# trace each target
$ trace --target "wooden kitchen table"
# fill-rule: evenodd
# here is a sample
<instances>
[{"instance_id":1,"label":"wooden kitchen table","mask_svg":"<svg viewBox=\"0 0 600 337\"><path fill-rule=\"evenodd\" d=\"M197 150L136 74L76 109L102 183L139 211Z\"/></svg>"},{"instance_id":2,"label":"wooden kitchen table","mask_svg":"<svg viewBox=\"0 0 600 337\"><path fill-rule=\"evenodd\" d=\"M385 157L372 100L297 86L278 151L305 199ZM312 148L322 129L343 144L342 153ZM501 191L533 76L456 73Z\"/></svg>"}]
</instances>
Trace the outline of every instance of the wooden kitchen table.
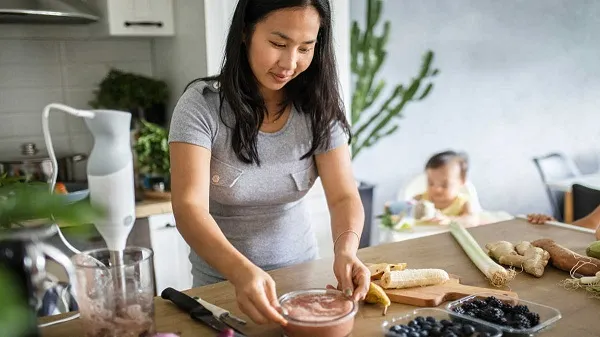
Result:
<instances>
[{"instance_id":1,"label":"wooden kitchen table","mask_svg":"<svg viewBox=\"0 0 600 337\"><path fill-rule=\"evenodd\" d=\"M576 336L580 337L593 336L600 336L600 300L591 298L585 290L566 290L557 283L569 277L568 273L548 266L543 277L539 279L521 272L510 284L512 290L517 292L520 298L556 308L562 313L562 318L550 329L540 334L542 336ZM442 233L422 238L361 249L358 256L365 262L407 262L410 268L442 268L460 277L463 284L487 287L488 283L480 271L476 268L453 238L450 233ZM517 219L474 228L469 230L482 247L489 242L504 239L515 243L521 240L533 240L546 237L554 239L561 244L580 253L594 240L593 235L559 227L529 224L522 220ZM270 272L277 284L278 294L305 288L322 287L334 282L330 259L323 259ZM157 297L155 302L157 330L161 332L178 332L183 337L216 336L216 332L194 321L185 313L176 308L173 304ZM385 317L381 316L381 309L378 305L362 304L356 318L353 337L383 336L380 325L383 321L417 308L393 303ZM234 290L230 283L224 282L218 284L196 288L185 292L192 296L199 296L212 303L230 310L239 316L243 316L236 306ZM41 331L44 337L83 336L79 319L46 328ZM269 337L282 336L277 325L258 326L250 323L245 330L248 336L258 336Z\"/></svg>"}]
</instances>

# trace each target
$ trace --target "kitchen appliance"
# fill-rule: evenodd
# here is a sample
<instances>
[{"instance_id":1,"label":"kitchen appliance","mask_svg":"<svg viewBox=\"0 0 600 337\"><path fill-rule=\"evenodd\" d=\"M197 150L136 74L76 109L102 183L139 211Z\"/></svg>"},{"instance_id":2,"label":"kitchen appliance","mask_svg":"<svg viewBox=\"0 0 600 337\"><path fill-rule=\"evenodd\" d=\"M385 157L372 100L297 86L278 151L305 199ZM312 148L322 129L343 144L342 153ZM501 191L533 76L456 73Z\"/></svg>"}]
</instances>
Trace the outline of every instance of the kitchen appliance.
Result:
<instances>
[{"instance_id":1,"label":"kitchen appliance","mask_svg":"<svg viewBox=\"0 0 600 337\"><path fill-rule=\"evenodd\" d=\"M100 17L82 0L0 0L0 23L8 23L12 24L16 23L37 24L86 24L98 21Z\"/></svg>"},{"instance_id":2,"label":"kitchen appliance","mask_svg":"<svg viewBox=\"0 0 600 337\"><path fill-rule=\"evenodd\" d=\"M232 324L228 324L217 317L209 310L203 306L200 302L185 294L172 288L168 287L162 291L161 296L163 299L168 300L175 304L176 306L190 314L191 318L204 324L219 332L228 329L234 329L234 337L244 337L245 335Z\"/></svg>"},{"instance_id":3,"label":"kitchen appliance","mask_svg":"<svg viewBox=\"0 0 600 337\"><path fill-rule=\"evenodd\" d=\"M41 304L41 300L44 290L44 282L57 278L46 272L46 258L49 258L62 265L66 272L72 287L71 291L74 293L76 279L74 268L69 258L58 249L43 242L57 233L58 229L57 225L41 225L36 227L18 228L0 231L0 267L8 271L16 277L17 284L9 286L17 292L23 303L27 303L30 309L27 319L27 330L25 334L17 337L35 337L39 336L37 320L37 311Z\"/></svg>"},{"instance_id":4,"label":"kitchen appliance","mask_svg":"<svg viewBox=\"0 0 600 337\"><path fill-rule=\"evenodd\" d=\"M57 167L57 161L53 148L49 128L48 116L52 109L59 110L75 116L84 118L87 126L94 138L94 144L87 163L87 173L90 202L94 205L98 206L105 210L105 216L97 221L94 225L105 241L109 249L117 254L125 249L126 241L135 220L135 207L133 161L129 125L131 118L131 113L112 110L81 110L57 103L51 103L44 108L42 116L42 127L47 150L50 157L53 169ZM54 169L51 176L50 191L54 191L58 171Z\"/></svg>"},{"instance_id":5,"label":"kitchen appliance","mask_svg":"<svg viewBox=\"0 0 600 337\"><path fill-rule=\"evenodd\" d=\"M19 151L15 151L11 153L4 153L0 154L0 176L5 174L9 177L24 177L31 181L38 181L50 183L52 176L52 166L51 159L45 151L40 151L35 143L23 143ZM76 178L75 173L76 167L87 159L87 155L80 153L75 153L71 154L61 154L57 155L57 181L62 182L75 182Z\"/></svg>"}]
</instances>

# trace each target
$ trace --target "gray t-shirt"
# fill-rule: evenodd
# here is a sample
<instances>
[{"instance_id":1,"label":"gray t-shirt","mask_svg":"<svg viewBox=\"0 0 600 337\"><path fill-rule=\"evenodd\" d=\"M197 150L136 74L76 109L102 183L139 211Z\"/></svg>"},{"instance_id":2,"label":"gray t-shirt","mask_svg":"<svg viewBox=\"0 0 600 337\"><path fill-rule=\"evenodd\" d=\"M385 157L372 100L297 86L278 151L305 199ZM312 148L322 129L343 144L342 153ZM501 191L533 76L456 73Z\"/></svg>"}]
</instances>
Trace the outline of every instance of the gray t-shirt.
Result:
<instances>
[{"instance_id":1,"label":"gray t-shirt","mask_svg":"<svg viewBox=\"0 0 600 337\"><path fill-rule=\"evenodd\" d=\"M258 132L257 147L262 166L240 162L231 146L232 136L233 115L228 105L224 103L222 116L220 112L219 83L215 81L199 81L190 86L180 98L174 110L170 127L169 142L186 142L211 150L210 174L209 211L230 243L255 264L266 271L318 258L318 250L314 233L311 228L310 214L303 199L318 176L313 157L299 160L310 148L313 141L309 117L293 108L283 128L275 133ZM190 255L194 287L223 281L223 277L193 251ZM348 138L337 125L333 130L330 147L318 150L319 154L344 144Z\"/></svg>"}]
</instances>

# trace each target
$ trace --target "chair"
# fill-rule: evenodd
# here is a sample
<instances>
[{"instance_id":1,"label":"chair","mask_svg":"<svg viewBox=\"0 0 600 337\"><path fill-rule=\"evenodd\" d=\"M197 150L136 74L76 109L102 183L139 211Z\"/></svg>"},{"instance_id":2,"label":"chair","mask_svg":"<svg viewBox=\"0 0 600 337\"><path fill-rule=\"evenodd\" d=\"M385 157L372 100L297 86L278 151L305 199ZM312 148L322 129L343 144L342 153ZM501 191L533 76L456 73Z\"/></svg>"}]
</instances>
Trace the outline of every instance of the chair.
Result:
<instances>
[{"instance_id":1,"label":"chair","mask_svg":"<svg viewBox=\"0 0 600 337\"><path fill-rule=\"evenodd\" d=\"M582 175L580 171L573 161L568 157L561 153L552 153L539 157L534 157L533 160L538 171L545 186L546 192L551 205L554 217L559 221L563 221L564 217L564 193L559 191L552 190L548 185L548 181L572 178Z\"/></svg>"},{"instance_id":2,"label":"chair","mask_svg":"<svg viewBox=\"0 0 600 337\"><path fill-rule=\"evenodd\" d=\"M600 190L594 189L583 185L577 184L573 184L572 188L573 206L573 216L574 220L578 220L588 215L594 211L600 204Z\"/></svg>"},{"instance_id":3,"label":"chair","mask_svg":"<svg viewBox=\"0 0 600 337\"><path fill-rule=\"evenodd\" d=\"M403 191L398 192L397 200L410 200L416 195L421 194L426 191L427 187L427 177L425 173L421 173L410 181L406 186ZM482 211L482 207L475 187L468 179L461 191L461 192L469 196L470 203L472 208L474 212L478 212Z\"/></svg>"}]
</instances>

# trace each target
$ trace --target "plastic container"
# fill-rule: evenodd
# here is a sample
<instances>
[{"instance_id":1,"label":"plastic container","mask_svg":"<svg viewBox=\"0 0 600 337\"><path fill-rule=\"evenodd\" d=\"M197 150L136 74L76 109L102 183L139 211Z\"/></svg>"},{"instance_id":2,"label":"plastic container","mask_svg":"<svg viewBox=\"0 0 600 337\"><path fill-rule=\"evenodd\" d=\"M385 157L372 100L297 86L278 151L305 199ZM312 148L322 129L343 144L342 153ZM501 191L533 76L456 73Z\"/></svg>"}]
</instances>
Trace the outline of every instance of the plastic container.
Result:
<instances>
[{"instance_id":1,"label":"plastic container","mask_svg":"<svg viewBox=\"0 0 600 337\"><path fill-rule=\"evenodd\" d=\"M526 336L534 336L544 330L549 328L562 317L560 312L554 308L525 300L484 292L459 299L450 303L446 306L447 310L451 312L454 317L467 318L480 322L484 322L499 329L503 332L503 336L513 336L517 337ZM461 306L466 303L478 299L484 299L491 296L495 296L500 301L513 305L526 305L530 311L538 314L540 318L537 325L527 329L518 329L508 326L504 326L454 312L454 308Z\"/></svg>"},{"instance_id":2,"label":"plastic container","mask_svg":"<svg viewBox=\"0 0 600 337\"><path fill-rule=\"evenodd\" d=\"M381 327L382 327L383 336L391 337L395 335L389 332L391 327L397 325L404 325L408 326L410 322L415 320L418 317L423 317L425 318L432 317L439 321L446 320L463 325L469 324L476 330L470 335L474 337L482 336L495 337L503 336L500 330L484 322L479 322L466 318L453 317L452 314L444 310L436 308L425 308L421 309L417 309L402 316L396 317L383 322ZM408 336L408 334L397 334L397 336ZM462 336L469 336L463 334Z\"/></svg>"},{"instance_id":3,"label":"plastic container","mask_svg":"<svg viewBox=\"0 0 600 337\"><path fill-rule=\"evenodd\" d=\"M288 293L280 297L279 301L282 308L282 314L288 323L283 329L284 336L289 337L345 337L350 335L354 325L354 319L358 309L358 304L344 296L341 291L328 289L308 289Z\"/></svg>"}]
</instances>

